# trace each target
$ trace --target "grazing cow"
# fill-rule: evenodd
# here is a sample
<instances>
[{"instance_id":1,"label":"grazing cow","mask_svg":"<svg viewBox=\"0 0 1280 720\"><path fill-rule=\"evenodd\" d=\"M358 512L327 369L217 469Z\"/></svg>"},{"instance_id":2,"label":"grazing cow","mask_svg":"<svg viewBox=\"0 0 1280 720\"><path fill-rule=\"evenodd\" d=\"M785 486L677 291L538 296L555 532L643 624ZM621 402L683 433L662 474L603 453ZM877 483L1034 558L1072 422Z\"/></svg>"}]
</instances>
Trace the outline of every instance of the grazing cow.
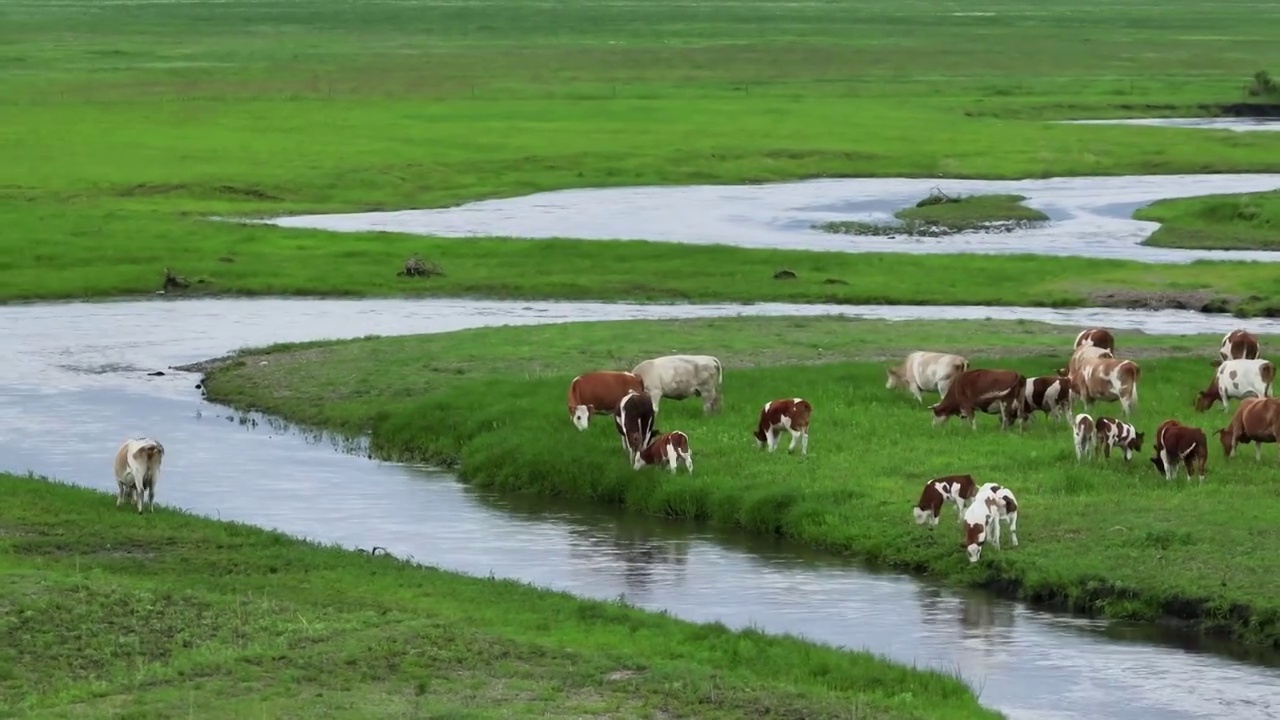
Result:
<instances>
[{"instance_id":1,"label":"grazing cow","mask_svg":"<svg viewBox=\"0 0 1280 720\"><path fill-rule=\"evenodd\" d=\"M772 453L776 448L780 434L780 429L788 430L792 438L787 452L793 452L799 440L802 455L807 455L808 431L812 408L811 402L801 398L791 398L774 400L766 403L760 412L758 426L753 435L761 448L768 447L768 451Z\"/></svg>"},{"instance_id":2,"label":"grazing cow","mask_svg":"<svg viewBox=\"0 0 1280 720\"><path fill-rule=\"evenodd\" d=\"M1265 442L1275 443L1280 441L1280 398L1247 398L1242 401L1227 427L1217 431L1225 456L1229 458L1233 456L1239 443L1255 443L1255 459L1261 461L1261 444Z\"/></svg>"},{"instance_id":3,"label":"grazing cow","mask_svg":"<svg viewBox=\"0 0 1280 720\"><path fill-rule=\"evenodd\" d=\"M1120 401L1124 415L1128 417L1136 406L1138 398L1138 383L1141 375L1140 368L1134 361L1103 357L1082 359L1077 363L1074 356L1070 373L1073 396L1082 400L1086 411L1097 401Z\"/></svg>"},{"instance_id":4,"label":"grazing cow","mask_svg":"<svg viewBox=\"0 0 1280 720\"><path fill-rule=\"evenodd\" d=\"M1155 455L1150 459L1158 471L1164 474L1167 480L1174 480L1178 461L1184 463L1188 481L1190 480L1193 468L1197 470L1199 481L1203 483L1205 476L1205 467L1208 457L1207 441L1202 430L1198 428L1184 425L1176 420L1170 419L1161 423L1155 433Z\"/></svg>"},{"instance_id":5,"label":"grazing cow","mask_svg":"<svg viewBox=\"0 0 1280 720\"><path fill-rule=\"evenodd\" d=\"M572 380L568 389L567 408L574 425L582 432L588 429L591 414L613 414L622 398L629 392L643 392L644 387L640 378L629 372L607 371L597 371L579 375Z\"/></svg>"},{"instance_id":6,"label":"grazing cow","mask_svg":"<svg viewBox=\"0 0 1280 720\"><path fill-rule=\"evenodd\" d=\"M1217 368L1208 388L1199 392L1194 405L1196 410L1200 412L1206 411L1215 403L1221 401L1224 413L1228 411L1229 398L1268 397L1272 396L1272 387L1276 374L1276 367L1271 361L1257 359L1232 359L1224 362L1216 363Z\"/></svg>"},{"instance_id":7,"label":"grazing cow","mask_svg":"<svg viewBox=\"0 0 1280 720\"><path fill-rule=\"evenodd\" d=\"M129 496L135 501L139 515L143 512L144 494L152 512L154 512L154 503L155 491L164 455L164 448L160 442L149 438L134 438L125 441L119 448L114 458L114 472L118 487L117 508Z\"/></svg>"},{"instance_id":8,"label":"grazing cow","mask_svg":"<svg viewBox=\"0 0 1280 720\"><path fill-rule=\"evenodd\" d=\"M1023 413L1029 417L1037 410L1043 411L1048 418L1060 418L1065 421L1069 416L1072 391L1070 378L1058 376L1042 376L1025 379Z\"/></svg>"},{"instance_id":9,"label":"grazing cow","mask_svg":"<svg viewBox=\"0 0 1280 720\"><path fill-rule=\"evenodd\" d=\"M702 398L704 413L719 412L721 401L722 365L716 357L705 355L670 355L643 361L630 371L640 377L656 413L662 397L679 401L695 395Z\"/></svg>"},{"instance_id":10,"label":"grazing cow","mask_svg":"<svg viewBox=\"0 0 1280 720\"><path fill-rule=\"evenodd\" d=\"M1088 454L1094 443L1096 435L1096 426L1092 417L1084 412L1075 416L1073 423L1073 439L1078 462L1082 461Z\"/></svg>"},{"instance_id":11,"label":"grazing cow","mask_svg":"<svg viewBox=\"0 0 1280 720\"><path fill-rule=\"evenodd\" d=\"M1219 351L1220 358L1224 362L1233 359L1257 359L1259 355L1259 345L1256 336L1242 329L1236 329L1225 335L1222 341Z\"/></svg>"},{"instance_id":12,"label":"grazing cow","mask_svg":"<svg viewBox=\"0 0 1280 720\"><path fill-rule=\"evenodd\" d=\"M1145 435L1137 431L1135 427L1129 423L1112 418L1103 416L1098 418L1095 423L1096 435L1096 451L1102 452L1105 458L1109 460L1111 448L1119 448L1123 450L1125 462L1129 462L1134 452L1141 452L1141 446Z\"/></svg>"},{"instance_id":13,"label":"grazing cow","mask_svg":"<svg viewBox=\"0 0 1280 720\"><path fill-rule=\"evenodd\" d=\"M994 497L996 501L996 511L990 517L989 537L996 549L1001 549L999 521L1003 521L1009 528L1013 547L1019 546L1016 532L1019 505L1011 490L996 483L986 483L979 488L974 496L974 503L984 502L987 497Z\"/></svg>"},{"instance_id":14,"label":"grazing cow","mask_svg":"<svg viewBox=\"0 0 1280 720\"><path fill-rule=\"evenodd\" d=\"M648 443L652 439L655 419L655 409L648 395L632 391L625 395L614 414L615 424L622 440L623 448L627 451L629 462L635 463L635 457Z\"/></svg>"},{"instance_id":15,"label":"grazing cow","mask_svg":"<svg viewBox=\"0 0 1280 720\"><path fill-rule=\"evenodd\" d=\"M1068 365L1064 368L1059 368L1055 373L1061 377L1070 377L1077 366L1089 360L1101 358L1115 358L1114 353L1110 350L1086 345L1075 350L1068 362Z\"/></svg>"},{"instance_id":16,"label":"grazing cow","mask_svg":"<svg viewBox=\"0 0 1280 720\"><path fill-rule=\"evenodd\" d=\"M969 422L976 431L976 411L992 414L1001 414L1001 429L1010 427L1014 419L1018 419L1023 430L1028 416L1024 412L1024 392L1027 379L1019 373L1007 370L977 369L962 372L954 381L940 402L930 406L933 416L933 424L937 426L956 414Z\"/></svg>"},{"instance_id":17,"label":"grazing cow","mask_svg":"<svg viewBox=\"0 0 1280 720\"><path fill-rule=\"evenodd\" d=\"M998 513L997 506L998 502L994 494L990 494L982 498L976 498L964 513L965 541L961 546L966 549L970 563L978 562L983 546L986 541L992 518Z\"/></svg>"},{"instance_id":18,"label":"grazing cow","mask_svg":"<svg viewBox=\"0 0 1280 720\"><path fill-rule=\"evenodd\" d=\"M676 473L679 461L683 461L689 473L693 473L691 454L689 448L687 435L680 431L662 433L656 429L652 429L653 436L651 441L635 455L633 467L637 471L647 465L656 465L664 462L668 464L671 473Z\"/></svg>"},{"instance_id":19,"label":"grazing cow","mask_svg":"<svg viewBox=\"0 0 1280 720\"><path fill-rule=\"evenodd\" d=\"M1114 353L1115 347L1115 343L1113 335L1107 330L1103 328L1092 328L1081 331L1075 339L1073 350L1077 350L1082 347L1095 347L1107 350Z\"/></svg>"},{"instance_id":20,"label":"grazing cow","mask_svg":"<svg viewBox=\"0 0 1280 720\"><path fill-rule=\"evenodd\" d=\"M923 402L922 391L936 391L943 397L956 376L969 369L969 360L959 355L935 352L916 351L909 354L898 367L885 369L887 373L886 390L905 386L919 402Z\"/></svg>"},{"instance_id":21,"label":"grazing cow","mask_svg":"<svg viewBox=\"0 0 1280 720\"><path fill-rule=\"evenodd\" d=\"M940 477L929 481L925 484L919 500L913 510L914 517L917 524L929 523L931 529L937 525L943 505L948 502L954 502L957 508L957 522L962 522L965 502L977 493L977 486L970 474Z\"/></svg>"}]
</instances>

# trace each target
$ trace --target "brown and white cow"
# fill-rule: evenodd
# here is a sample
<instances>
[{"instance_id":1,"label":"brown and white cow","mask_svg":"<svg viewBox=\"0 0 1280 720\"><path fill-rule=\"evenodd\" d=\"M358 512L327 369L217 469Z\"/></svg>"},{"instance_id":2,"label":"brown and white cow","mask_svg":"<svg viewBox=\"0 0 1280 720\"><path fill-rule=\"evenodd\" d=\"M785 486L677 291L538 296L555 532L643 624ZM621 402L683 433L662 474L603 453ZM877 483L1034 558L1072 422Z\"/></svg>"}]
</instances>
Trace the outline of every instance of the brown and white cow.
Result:
<instances>
[{"instance_id":1,"label":"brown and white cow","mask_svg":"<svg viewBox=\"0 0 1280 720\"><path fill-rule=\"evenodd\" d=\"M613 414L621 400L630 392L643 392L643 383L638 376L630 372L610 371L597 371L583 374L574 378L569 385L567 401L567 408L573 424L582 432L588 429L591 414Z\"/></svg>"},{"instance_id":2,"label":"brown and white cow","mask_svg":"<svg viewBox=\"0 0 1280 720\"><path fill-rule=\"evenodd\" d=\"M1280 443L1280 398L1247 398L1242 401L1227 427L1217 431L1225 457L1232 457L1238 445L1251 443L1255 443L1255 459L1261 461L1261 443Z\"/></svg>"},{"instance_id":3,"label":"brown and white cow","mask_svg":"<svg viewBox=\"0 0 1280 720\"><path fill-rule=\"evenodd\" d=\"M1012 544L1015 548L1019 543L1016 533L1019 505L1012 491L1008 488L995 483L987 483L979 487L974 497L974 503L984 502L989 497L994 497L996 501L996 512L989 517L990 526L988 532L988 538L996 549L1001 549L1000 532L1000 522L1002 521L1009 527Z\"/></svg>"},{"instance_id":4,"label":"brown and white cow","mask_svg":"<svg viewBox=\"0 0 1280 720\"><path fill-rule=\"evenodd\" d=\"M125 441L118 449L114 459L114 473L117 483L117 508L127 497L136 501L136 507L139 514L143 513L144 495L152 512L154 512L154 500L156 487L165 451L163 446L159 441L148 438L133 438Z\"/></svg>"},{"instance_id":5,"label":"brown and white cow","mask_svg":"<svg viewBox=\"0 0 1280 720\"><path fill-rule=\"evenodd\" d=\"M1270 397L1276 374L1276 367L1271 361L1257 359L1232 359L1224 362L1213 363L1218 366L1208 388L1198 393L1194 406L1197 411L1202 412L1210 408L1215 403L1221 401L1225 413L1228 409L1229 398Z\"/></svg>"},{"instance_id":6,"label":"brown and white cow","mask_svg":"<svg viewBox=\"0 0 1280 720\"><path fill-rule=\"evenodd\" d=\"M704 413L719 412L722 398L721 388L723 376L721 363L716 357L707 355L669 355L642 361L630 371L640 377L656 413L662 398L680 401L692 396L701 397Z\"/></svg>"},{"instance_id":7,"label":"brown and white cow","mask_svg":"<svg viewBox=\"0 0 1280 720\"><path fill-rule=\"evenodd\" d=\"M1058 376L1039 376L1025 379L1023 412L1029 417L1037 410L1043 411L1048 418L1068 420L1073 387L1069 378Z\"/></svg>"},{"instance_id":8,"label":"brown and white cow","mask_svg":"<svg viewBox=\"0 0 1280 720\"><path fill-rule=\"evenodd\" d=\"M931 529L936 526L943 506L948 502L954 502L957 508L957 522L962 522L965 502L977 493L978 487L970 474L940 477L930 480L925 484L918 502L912 509L916 524L929 524Z\"/></svg>"},{"instance_id":9,"label":"brown and white cow","mask_svg":"<svg viewBox=\"0 0 1280 720\"><path fill-rule=\"evenodd\" d=\"M1094 419L1088 413L1079 413L1074 418L1072 427L1074 446L1078 462L1082 461L1090 455L1090 451L1093 447L1096 439L1096 427Z\"/></svg>"},{"instance_id":10,"label":"brown and white cow","mask_svg":"<svg viewBox=\"0 0 1280 720\"><path fill-rule=\"evenodd\" d=\"M684 432L678 430L666 434L654 428L652 440L636 454L632 469L639 470L647 465L668 464L671 473L676 474L679 462L683 461L689 473L693 472L691 453L689 449L688 438Z\"/></svg>"},{"instance_id":11,"label":"brown and white cow","mask_svg":"<svg viewBox=\"0 0 1280 720\"><path fill-rule=\"evenodd\" d=\"M1095 420L1096 444L1096 451L1102 452L1105 459L1109 459L1112 448L1120 448L1123 452L1125 462L1129 462L1134 452L1141 452L1141 448L1144 438L1144 434L1136 430L1134 426L1126 422L1110 417L1100 416Z\"/></svg>"},{"instance_id":12,"label":"brown and white cow","mask_svg":"<svg viewBox=\"0 0 1280 720\"><path fill-rule=\"evenodd\" d=\"M976 411L1001 415L1001 429L1009 428L1015 418L1025 430L1027 416L1024 411L1026 378L1016 371L993 369L975 369L962 372L952 384L941 401L930 406L935 427L956 415L969 422L976 431Z\"/></svg>"},{"instance_id":13,"label":"brown and white cow","mask_svg":"<svg viewBox=\"0 0 1280 720\"><path fill-rule=\"evenodd\" d=\"M1086 411L1097 401L1120 401L1124 415L1128 417L1137 405L1138 397L1138 385L1141 373L1140 368L1135 361L1104 357L1084 358L1078 361L1073 357L1070 377L1074 398L1080 398Z\"/></svg>"},{"instance_id":14,"label":"brown and white cow","mask_svg":"<svg viewBox=\"0 0 1280 720\"><path fill-rule=\"evenodd\" d=\"M886 389L894 389L898 387L906 387L919 403L923 402L922 391L936 391L944 397L955 377L969 368L969 362L964 356L938 352L916 351L909 354L899 366L887 369Z\"/></svg>"},{"instance_id":15,"label":"brown and white cow","mask_svg":"<svg viewBox=\"0 0 1280 720\"><path fill-rule=\"evenodd\" d=\"M1205 478L1205 467L1208 457L1207 441L1204 432L1200 428L1184 425L1173 419L1169 419L1159 425L1154 435L1154 455L1151 459L1152 464L1171 481L1176 475L1177 464L1184 463L1188 481L1194 468L1202 484Z\"/></svg>"},{"instance_id":16,"label":"brown and white cow","mask_svg":"<svg viewBox=\"0 0 1280 720\"><path fill-rule=\"evenodd\" d=\"M1062 377L1070 377L1077 366L1089 360L1101 358L1115 358L1114 353L1110 350L1087 345L1076 349L1070 358L1066 367L1057 369L1056 374Z\"/></svg>"},{"instance_id":17,"label":"brown and white cow","mask_svg":"<svg viewBox=\"0 0 1280 720\"><path fill-rule=\"evenodd\" d=\"M758 426L753 434L760 448L767 447L771 454L776 449L781 430L785 429L792 436L788 451L793 452L799 440L802 455L807 455L808 435L812 406L810 402L802 398L776 399L766 403L761 410L758 421Z\"/></svg>"},{"instance_id":18,"label":"brown and white cow","mask_svg":"<svg viewBox=\"0 0 1280 720\"><path fill-rule=\"evenodd\" d=\"M627 453L629 462L635 463L635 456L652 440L655 423L655 409L647 394L632 391L627 394L618 405L614 415L615 425L620 435L624 449Z\"/></svg>"},{"instance_id":19,"label":"brown and white cow","mask_svg":"<svg viewBox=\"0 0 1280 720\"><path fill-rule=\"evenodd\" d=\"M986 542L994 518L998 524L998 502L995 494L988 494L981 498L976 498L964 513L965 540L962 546L966 550L970 563L975 563L979 560L983 546Z\"/></svg>"},{"instance_id":20,"label":"brown and white cow","mask_svg":"<svg viewBox=\"0 0 1280 720\"><path fill-rule=\"evenodd\" d=\"M1233 359L1257 359L1259 355L1259 344L1256 336L1242 329L1236 329L1225 335L1222 341L1219 351L1220 359L1224 362Z\"/></svg>"},{"instance_id":21,"label":"brown and white cow","mask_svg":"<svg viewBox=\"0 0 1280 720\"><path fill-rule=\"evenodd\" d=\"M1113 335L1107 329L1095 327L1081 331L1077 336L1074 343L1073 351L1083 347L1087 347L1091 346L1107 350L1114 353L1115 347L1115 343Z\"/></svg>"}]
</instances>

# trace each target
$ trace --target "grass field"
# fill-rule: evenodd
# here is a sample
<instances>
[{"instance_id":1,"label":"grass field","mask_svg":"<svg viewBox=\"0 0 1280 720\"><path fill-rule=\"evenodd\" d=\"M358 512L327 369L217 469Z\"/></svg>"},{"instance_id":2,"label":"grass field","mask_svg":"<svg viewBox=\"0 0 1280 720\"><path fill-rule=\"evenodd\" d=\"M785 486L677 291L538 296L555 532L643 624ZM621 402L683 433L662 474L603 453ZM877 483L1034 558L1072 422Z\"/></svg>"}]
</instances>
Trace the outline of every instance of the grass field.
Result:
<instances>
[{"instance_id":1,"label":"grass field","mask_svg":"<svg viewBox=\"0 0 1280 720\"><path fill-rule=\"evenodd\" d=\"M1027 197L1014 194L992 194L946 197L939 202L930 202L934 196L925 199L914 205L893 212L900 224L882 224L854 221L839 221L820 224L819 228L829 232L859 235L895 235L899 234L939 236L973 230L1024 227L1049 220L1048 216L1038 210L1021 204Z\"/></svg>"},{"instance_id":2,"label":"grass field","mask_svg":"<svg viewBox=\"0 0 1280 720\"><path fill-rule=\"evenodd\" d=\"M163 509L143 518L124 510L113 513L109 495L34 478L0 475L7 506L0 528L0 712L9 717L75 718L418 717L676 717L947 718L962 720L1001 717L980 707L963 682L940 674L907 669L863 653L850 653L756 632L732 632L720 625L697 625L611 603L587 601L510 582L466 577L377 556L314 545L244 525L218 522Z\"/></svg>"},{"instance_id":3,"label":"grass field","mask_svg":"<svg viewBox=\"0 0 1280 720\"><path fill-rule=\"evenodd\" d=\"M0 6L0 133L0 299L106 296L153 292L165 265L222 293L469 294L529 297L664 297L742 299L749 281L661 279L680 250L664 246L531 244L331 234L209 222L203 218L423 207L565 187L692 182L740 182L841 175L1002 177L1156 172L1273 171L1280 167L1280 138L1274 134L1048 124L1045 118L1203 113L1199 105L1239 102L1248 79L1275 54L1269 33L1280 9L1253 2L1069 3L998 2L975 14L968 5L866 0L862 2L606 3L571 0L551 6L513 2L338 2L334 0L112 3L11 0ZM1189 281L1185 270L1149 269L1164 290L1207 278L1232 293L1267 281L1269 270L1226 264ZM559 269L566 257L616 278L632 268L613 256L646 258L636 291L583 284ZM393 274L412 251L439 255L450 277L438 283L396 283ZM951 274L956 257L874 259L889 277ZM712 267L741 275L777 256L717 248ZM1108 261L1077 264L1065 288L1110 272ZM896 302L929 302L928 291L908 286L885 297ZM966 273L966 293L983 292L985 281ZM505 252L522 262L492 263Z\"/></svg>"},{"instance_id":4,"label":"grass field","mask_svg":"<svg viewBox=\"0 0 1280 720\"><path fill-rule=\"evenodd\" d=\"M1180 618L1253 643L1280 644L1280 589L1274 570L1280 535L1272 531L1274 446L1258 465L1249 450L1227 462L1213 446L1206 485L1168 484L1149 464L1150 438L1135 461L1077 466L1067 426L1039 419L1024 435L999 432L996 417L982 416L977 433L957 422L933 429L929 412L903 391L885 390L885 360L922 347L963 352L976 367L1004 367L1044 375L1065 363L1075 330L1032 323L877 322L840 319L749 318L666 322L614 322L487 330L277 348L263 366L253 355L213 371L207 384L211 399L353 434L370 431L376 453L453 465L468 481L505 490L594 499L657 515L691 517L797 540L1039 601L1133 619ZM629 368L641 359L671 352L715 353L725 365L725 412L705 419L696 401L662 403L657 425L690 434L695 476L628 468L610 420L598 418L584 435L573 428L563 405L567 384L574 375L592 369ZM1173 416L1210 430L1224 426L1229 416L1219 410L1197 416L1192 407L1196 391L1207 385L1220 337L1157 337L1120 331L1117 351L1142 363L1141 403L1134 424L1149 435L1160 421ZM910 511L927 479L956 472L1010 486L1021 500L1020 548L986 552L976 567L966 562L952 508L934 533L913 524ZM800 395L816 405L808 458L756 452L751 434L764 401ZM1094 414L1118 414L1118 403L1109 403Z\"/></svg>"},{"instance_id":5,"label":"grass field","mask_svg":"<svg viewBox=\"0 0 1280 720\"><path fill-rule=\"evenodd\" d=\"M1144 244L1167 247L1249 250L1280 250L1280 189L1274 192L1233 195L1220 195L1164 200L1141 209L1135 213L1135 218L1163 223L1161 227L1146 240Z\"/></svg>"}]
</instances>

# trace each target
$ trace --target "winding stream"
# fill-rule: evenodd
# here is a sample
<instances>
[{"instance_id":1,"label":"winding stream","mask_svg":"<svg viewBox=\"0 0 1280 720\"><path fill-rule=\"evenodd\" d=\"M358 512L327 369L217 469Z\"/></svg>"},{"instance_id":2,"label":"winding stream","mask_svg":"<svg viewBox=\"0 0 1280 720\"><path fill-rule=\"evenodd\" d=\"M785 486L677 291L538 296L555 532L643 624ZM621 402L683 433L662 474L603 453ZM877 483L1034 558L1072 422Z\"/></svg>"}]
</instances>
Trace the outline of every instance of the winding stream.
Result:
<instances>
[{"instance_id":1,"label":"winding stream","mask_svg":"<svg viewBox=\"0 0 1280 720\"><path fill-rule=\"evenodd\" d=\"M902 662L957 670L981 691L981 700L1017 719L1114 718L1165 720L1232 717L1237 720L1280 718L1280 668L1230 658L1233 647L1209 648L1171 631L1065 617L896 574L885 574L777 541L709 531L699 526L617 514L597 507L497 496L458 483L447 474L332 451L328 445L259 417L241 415L202 400L193 376L167 367L217 356L236 348L282 341L446 331L488 325L636 318L828 314L883 318L1016 318L1077 325L1087 322L1166 333L1224 333L1239 321L1190 312L1081 309L733 305L651 306L585 303L290 299L286 300L169 300L0 306L0 470L33 471L101 490L113 489L109 458L123 437L145 433L161 437L168 451L159 502L349 546L378 546L425 563L478 575L496 574L603 599L622 595L643 608L668 610L681 617L791 632L836 645L870 649ZM1251 320L1255 332L1280 333L1280 320ZM1034 542L1034 522L1023 533Z\"/></svg>"}]
</instances>

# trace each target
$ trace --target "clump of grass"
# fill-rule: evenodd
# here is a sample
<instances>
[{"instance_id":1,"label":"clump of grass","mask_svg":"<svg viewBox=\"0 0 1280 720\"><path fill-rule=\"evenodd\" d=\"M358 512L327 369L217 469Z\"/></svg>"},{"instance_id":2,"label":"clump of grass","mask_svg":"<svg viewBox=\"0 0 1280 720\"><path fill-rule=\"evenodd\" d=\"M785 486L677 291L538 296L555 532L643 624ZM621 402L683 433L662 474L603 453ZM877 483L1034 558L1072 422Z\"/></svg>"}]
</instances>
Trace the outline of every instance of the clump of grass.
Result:
<instances>
[{"instance_id":1,"label":"clump of grass","mask_svg":"<svg viewBox=\"0 0 1280 720\"><path fill-rule=\"evenodd\" d=\"M797 540L1041 602L1120 617L1169 615L1199 621L1204 629L1263 644L1280 644L1280 586L1272 562L1280 552L1280 534L1269 532L1274 485L1251 458L1210 458L1208 485L1166 484L1141 454L1134 462L1076 464L1067 427L1040 419L1024 434L999 432L992 417L982 417L976 433L957 423L933 429L926 405L884 387L887 362L918 348L963 352L976 367L1004 367L1032 376L1050 374L1066 359L1075 330L1028 323L874 323L834 319L748 318L710 321L620 322L469 331L442 335L365 340L273 353L271 363L237 362L215 371L207 381L211 398L349 432L371 426L375 453L456 466L464 480L497 489L592 499L651 514L691 517ZM653 337L681 337L684 348L716 354L726 366L724 414L705 417L696 402L663 402L658 425L690 434L697 476L628 468L607 417L580 434L564 415L563 391L572 376L589 369L625 368L656 353ZM1014 487L1023 506L1020 548L988 552L976 567L964 559L954 516L947 515L934 533L914 525L909 511L926 479L961 472ZM1121 332L1120 353L1142 364L1142 404L1132 421L1148 434L1170 416L1211 431L1225 424L1227 415L1194 413L1194 394L1207 383L1219 336L1163 338ZM815 404L810 456L802 458L756 451L750 432L764 400L802 395ZM1244 609L1221 618L1204 609L1225 604ZM1103 403L1093 414L1118 414L1118 405Z\"/></svg>"},{"instance_id":2,"label":"clump of grass","mask_svg":"<svg viewBox=\"0 0 1280 720\"><path fill-rule=\"evenodd\" d=\"M1162 200L1136 210L1135 219L1158 222L1162 225L1142 244L1163 247L1196 248L1230 250L1280 250L1280 190L1260 193L1214 195Z\"/></svg>"},{"instance_id":3,"label":"clump of grass","mask_svg":"<svg viewBox=\"0 0 1280 720\"><path fill-rule=\"evenodd\" d=\"M1008 232L1039 227L1049 220L1048 216L1039 211L1021 204L1027 197L1014 194L1001 194L952 196L936 191L912 207L900 209L893 214L899 222L894 224L880 224L857 221L835 221L819 224L815 228L828 232L854 235L936 237L976 231L991 232Z\"/></svg>"},{"instance_id":4,"label":"clump of grass","mask_svg":"<svg viewBox=\"0 0 1280 720\"><path fill-rule=\"evenodd\" d=\"M1263 69L1256 72L1252 78L1250 84L1246 87L1246 91L1250 96L1257 97L1280 96L1280 87L1272 77L1267 70Z\"/></svg>"}]
</instances>

